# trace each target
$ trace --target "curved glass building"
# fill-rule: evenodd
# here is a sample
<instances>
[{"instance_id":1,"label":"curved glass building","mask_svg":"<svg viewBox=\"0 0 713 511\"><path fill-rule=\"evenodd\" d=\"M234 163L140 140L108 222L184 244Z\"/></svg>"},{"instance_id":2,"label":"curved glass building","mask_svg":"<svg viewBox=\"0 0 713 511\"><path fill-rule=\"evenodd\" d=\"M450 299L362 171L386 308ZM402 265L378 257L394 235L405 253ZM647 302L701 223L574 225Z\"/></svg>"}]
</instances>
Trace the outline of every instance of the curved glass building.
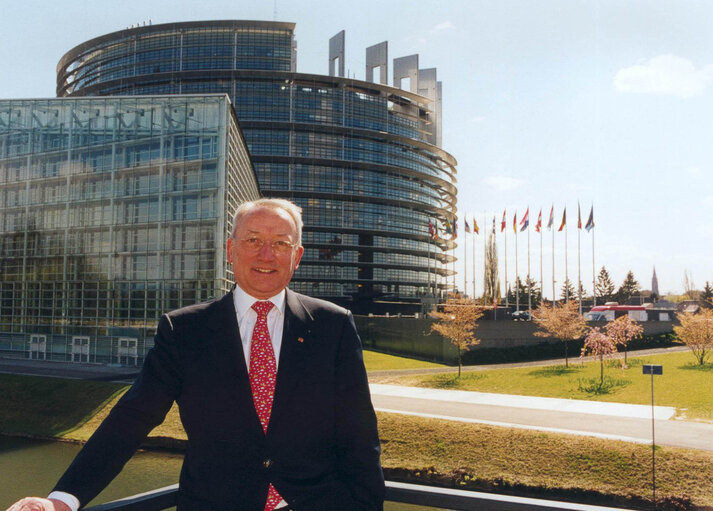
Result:
<instances>
[{"instance_id":1,"label":"curved glass building","mask_svg":"<svg viewBox=\"0 0 713 511\"><path fill-rule=\"evenodd\" d=\"M257 173L262 195L292 199L304 208L304 259L290 286L295 290L341 303L357 312L402 312L419 310L421 299L445 291L454 241L430 234L428 225L448 226L456 214L456 160L440 147L440 82L435 81L435 69L419 70L417 55L394 60L394 79L410 78L410 90L345 77L297 73L293 23L225 20L154 25L127 29L90 40L67 52L57 66L57 96L188 94L227 93L231 98ZM386 82L386 47L367 48L367 61L382 66L381 81ZM330 41L330 68L334 46L343 69L343 32L339 54L339 38Z\"/></svg>"}]
</instances>

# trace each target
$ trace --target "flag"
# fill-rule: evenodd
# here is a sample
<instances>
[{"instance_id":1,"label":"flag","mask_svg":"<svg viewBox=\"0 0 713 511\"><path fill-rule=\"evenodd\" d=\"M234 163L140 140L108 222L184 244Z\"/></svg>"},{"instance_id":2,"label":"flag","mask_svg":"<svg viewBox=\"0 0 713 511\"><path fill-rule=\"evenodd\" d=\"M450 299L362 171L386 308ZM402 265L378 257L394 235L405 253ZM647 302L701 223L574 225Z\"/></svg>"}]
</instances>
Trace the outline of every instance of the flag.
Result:
<instances>
[{"instance_id":1,"label":"flag","mask_svg":"<svg viewBox=\"0 0 713 511\"><path fill-rule=\"evenodd\" d=\"M494 215L492 223L492 232L495 233L496 231L496 218Z\"/></svg>"},{"instance_id":2,"label":"flag","mask_svg":"<svg viewBox=\"0 0 713 511\"><path fill-rule=\"evenodd\" d=\"M590 213L589 217L585 226L586 231L588 232L592 230L591 229L595 227L594 221L593 218L593 204L590 210Z\"/></svg>"},{"instance_id":3,"label":"flag","mask_svg":"<svg viewBox=\"0 0 713 511\"><path fill-rule=\"evenodd\" d=\"M540 233L541 232L542 224L542 210L540 210L539 213L537 223L535 227L536 232Z\"/></svg>"},{"instance_id":4,"label":"flag","mask_svg":"<svg viewBox=\"0 0 713 511\"><path fill-rule=\"evenodd\" d=\"M475 234L479 234L479 227L475 218L474 216L473 219L473 230Z\"/></svg>"},{"instance_id":5,"label":"flag","mask_svg":"<svg viewBox=\"0 0 713 511\"><path fill-rule=\"evenodd\" d=\"M456 239L457 237L457 219L455 216L452 221L452 231L453 235L452 239Z\"/></svg>"},{"instance_id":6,"label":"flag","mask_svg":"<svg viewBox=\"0 0 713 511\"><path fill-rule=\"evenodd\" d=\"M566 207L564 208L561 224L558 230L558 232L561 232L564 228L566 224Z\"/></svg>"},{"instance_id":7,"label":"flag","mask_svg":"<svg viewBox=\"0 0 713 511\"><path fill-rule=\"evenodd\" d=\"M581 216L581 212L579 202L578 204L578 219L577 228L581 230L582 226Z\"/></svg>"},{"instance_id":8,"label":"flag","mask_svg":"<svg viewBox=\"0 0 713 511\"><path fill-rule=\"evenodd\" d=\"M451 224L449 220L447 219L445 219L445 230L446 234L452 235L453 232L451 228Z\"/></svg>"},{"instance_id":9,"label":"flag","mask_svg":"<svg viewBox=\"0 0 713 511\"><path fill-rule=\"evenodd\" d=\"M437 238L436 237L436 233L432 222L429 218L429 223L428 225L430 238L433 239Z\"/></svg>"},{"instance_id":10,"label":"flag","mask_svg":"<svg viewBox=\"0 0 713 511\"><path fill-rule=\"evenodd\" d=\"M503 232L506 227L506 210L504 210L501 223L501 233Z\"/></svg>"},{"instance_id":11,"label":"flag","mask_svg":"<svg viewBox=\"0 0 713 511\"><path fill-rule=\"evenodd\" d=\"M547 226L548 230L551 230L553 226L554 216L554 208L552 204L551 209L548 224Z\"/></svg>"},{"instance_id":12,"label":"flag","mask_svg":"<svg viewBox=\"0 0 713 511\"><path fill-rule=\"evenodd\" d=\"M467 219L464 219L464 229L466 233L470 233L471 231L470 227L467 221Z\"/></svg>"},{"instance_id":13,"label":"flag","mask_svg":"<svg viewBox=\"0 0 713 511\"><path fill-rule=\"evenodd\" d=\"M516 235L517 233L517 213L515 212L513 219L513 230Z\"/></svg>"},{"instance_id":14,"label":"flag","mask_svg":"<svg viewBox=\"0 0 713 511\"><path fill-rule=\"evenodd\" d=\"M521 220L520 225L520 230L521 232L527 229L529 225L529 207L528 207L525 214Z\"/></svg>"}]
</instances>

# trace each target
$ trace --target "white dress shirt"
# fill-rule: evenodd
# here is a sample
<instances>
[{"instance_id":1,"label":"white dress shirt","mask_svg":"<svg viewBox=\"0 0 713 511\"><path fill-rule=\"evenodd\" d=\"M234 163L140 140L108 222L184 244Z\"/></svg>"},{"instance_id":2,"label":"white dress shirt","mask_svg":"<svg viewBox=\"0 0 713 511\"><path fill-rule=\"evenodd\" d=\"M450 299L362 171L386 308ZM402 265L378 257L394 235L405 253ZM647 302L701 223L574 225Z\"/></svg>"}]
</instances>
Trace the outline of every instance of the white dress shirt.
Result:
<instances>
[{"instance_id":1,"label":"white dress shirt","mask_svg":"<svg viewBox=\"0 0 713 511\"><path fill-rule=\"evenodd\" d=\"M246 367L249 372L250 364L250 349L252 334L257 318L257 313L251 306L258 300L243 291L237 284L233 293L233 298L245 360ZM276 369L279 362L279 357L281 345L284 321L285 301L286 292L283 288L281 292L265 301L271 301L274 306L267 315L267 324L276 360ZM75 496L65 492L53 491L47 498L59 500L67 504L72 511L79 511L79 501ZM278 507L288 505L284 500L279 503Z\"/></svg>"},{"instance_id":2,"label":"white dress shirt","mask_svg":"<svg viewBox=\"0 0 713 511\"><path fill-rule=\"evenodd\" d=\"M246 367L249 371L250 363L250 349L252 334L257 318L257 314L251 306L258 300L243 291L240 287L236 285L233 295L234 302L243 350L245 358ZM271 340L276 360L276 368L279 363L279 359L283 330L286 292L283 289L280 293L263 301L271 301L274 306L269 312L267 316L267 325Z\"/></svg>"}]
</instances>

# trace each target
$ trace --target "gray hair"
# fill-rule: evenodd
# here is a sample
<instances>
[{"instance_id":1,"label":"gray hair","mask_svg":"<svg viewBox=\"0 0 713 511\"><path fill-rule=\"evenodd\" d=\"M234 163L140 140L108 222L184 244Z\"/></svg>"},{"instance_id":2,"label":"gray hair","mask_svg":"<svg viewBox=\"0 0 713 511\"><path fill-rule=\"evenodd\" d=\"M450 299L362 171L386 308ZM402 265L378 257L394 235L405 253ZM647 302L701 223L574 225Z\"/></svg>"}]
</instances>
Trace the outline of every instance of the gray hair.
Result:
<instances>
[{"instance_id":1,"label":"gray hair","mask_svg":"<svg viewBox=\"0 0 713 511\"><path fill-rule=\"evenodd\" d=\"M231 237L235 238L236 229L240 219L247 214L255 209L262 208L285 211L293 221L297 229L297 246L301 246L302 231L303 227L302 212L302 208L296 204L286 199L270 198L262 198L256 200L244 202L238 207L234 216Z\"/></svg>"}]
</instances>

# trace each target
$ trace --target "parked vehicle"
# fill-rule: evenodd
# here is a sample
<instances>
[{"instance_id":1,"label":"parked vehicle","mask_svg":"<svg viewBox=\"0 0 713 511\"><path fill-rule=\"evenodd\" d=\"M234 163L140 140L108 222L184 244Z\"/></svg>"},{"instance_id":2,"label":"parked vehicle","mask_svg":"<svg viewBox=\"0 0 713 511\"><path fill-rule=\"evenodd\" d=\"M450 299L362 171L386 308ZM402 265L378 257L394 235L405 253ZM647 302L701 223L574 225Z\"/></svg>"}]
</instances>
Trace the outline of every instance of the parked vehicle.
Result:
<instances>
[{"instance_id":1,"label":"parked vehicle","mask_svg":"<svg viewBox=\"0 0 713 511\"><path fill-rule=\"evenodd\" d=\"M627 315L632 319L636 321L648 321L647 305L620 305L616 302L607 302L606 304L595 306L589 312L584 315L585 319L589 321L612 321L621 316Z\"/></svg>"},{"instance_id":2,"label":"parked vehicle","mask_svg":"<svg viewBox=\"0 0 713 511\"><path fill-rule=\"evenodd\" d=\"M516 321L529 321L533 320L531 314L527 311L522 310L524 311L519 311L513 312L511 318Z\"/></svg>"}]
</instances>

